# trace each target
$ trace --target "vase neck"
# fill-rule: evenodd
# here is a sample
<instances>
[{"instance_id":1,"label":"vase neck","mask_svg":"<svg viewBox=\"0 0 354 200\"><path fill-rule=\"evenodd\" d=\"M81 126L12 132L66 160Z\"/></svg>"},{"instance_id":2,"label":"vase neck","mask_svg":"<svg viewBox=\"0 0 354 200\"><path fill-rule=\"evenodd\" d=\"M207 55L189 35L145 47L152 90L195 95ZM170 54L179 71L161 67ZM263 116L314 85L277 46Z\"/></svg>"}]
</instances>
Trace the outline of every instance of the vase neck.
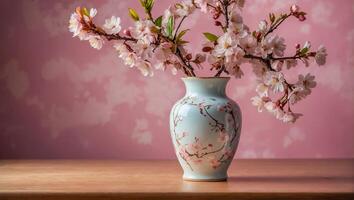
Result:
<instances>
[{"instance_id":1,"label":"vase neck","mask_svg":"<svg viewBox=\"0 0 354 200\"><path fill-rule=\"evenodd\" d=\"M186 88L186 95L201 96L218 96L225 97L226 95L226 86L229 80L229 78L199 78L190 77L186 78L182 78Z\"/></svg>"}]
</instances>

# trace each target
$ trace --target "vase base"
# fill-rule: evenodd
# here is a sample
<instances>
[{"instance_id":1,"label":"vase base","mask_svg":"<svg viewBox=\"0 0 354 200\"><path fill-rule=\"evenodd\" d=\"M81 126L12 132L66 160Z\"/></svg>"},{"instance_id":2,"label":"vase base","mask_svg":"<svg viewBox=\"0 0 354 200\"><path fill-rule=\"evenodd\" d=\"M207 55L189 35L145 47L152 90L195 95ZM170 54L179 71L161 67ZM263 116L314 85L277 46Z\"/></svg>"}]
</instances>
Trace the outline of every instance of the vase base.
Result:
<instances>
[{"instance_id":1,"label":"vase base","mask_svg":"<svg viewBox=\"0 0 354 200\"><path fill-rule=\"evenodd\" d=\"M191 178L183 177L184 182L185 181L198 182L222 182L227 181L227 177L219 178L209 178L205 179Z\"/></svg>"}]
</instances>

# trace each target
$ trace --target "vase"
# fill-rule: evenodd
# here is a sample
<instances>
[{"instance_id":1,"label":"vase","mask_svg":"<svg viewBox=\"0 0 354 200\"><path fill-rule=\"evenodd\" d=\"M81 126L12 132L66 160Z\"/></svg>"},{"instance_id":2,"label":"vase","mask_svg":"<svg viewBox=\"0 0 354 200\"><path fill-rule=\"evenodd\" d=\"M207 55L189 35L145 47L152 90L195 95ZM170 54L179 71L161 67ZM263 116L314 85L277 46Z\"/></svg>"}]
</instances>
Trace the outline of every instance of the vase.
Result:
<instances>
[{"instance_id":1,"label":"vase","mask_svg":"<svg viewBox=\"0 0 354 200\"><path fill-rule=\"evenodd\" d=\"M183 179L193 181L225 181L227 178L227 170L232 161L238 145L239 141L242 122L241 112L237 103L227 97L225 90L228 82L230 78L223 77L217 78L204 78L188 77L182 79L186 88L186 93L184 97L175 103L170 114L170 132L176 155L180 164L183 169Z\"/></svg>"}]
</instances>

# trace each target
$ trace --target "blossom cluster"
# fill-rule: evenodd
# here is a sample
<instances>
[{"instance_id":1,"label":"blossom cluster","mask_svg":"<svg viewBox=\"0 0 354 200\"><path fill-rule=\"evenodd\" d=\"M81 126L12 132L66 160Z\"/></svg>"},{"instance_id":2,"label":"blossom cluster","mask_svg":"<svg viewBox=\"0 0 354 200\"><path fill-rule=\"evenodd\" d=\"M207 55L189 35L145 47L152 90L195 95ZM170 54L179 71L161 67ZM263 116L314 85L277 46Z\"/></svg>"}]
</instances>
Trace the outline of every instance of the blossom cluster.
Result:
<instances>
[{"instance_id":1,"label":"blossom cluster","mask_svg":"<svg viewBox=\"0 0 354 200\"><path fill-rule=\"evenodd\" d=\"M121 18L114 16L105 20L105 24L101 27L96 25L93 20L97 13L96 9L77 8L70 18L69 25L70 32L81 40L87 40L94 49L101 49L106 41L114 41L113 47L126 65L139 69L144 76L153 76L154 70L164 70L169 69L175 75L179 70L187 76L196 76L195 69L199 69L208 64L211 70L215 71L215 78L225 74L240 79L244 74L241 68L241 64L250 63L258 79L257 96L252 98L252 104L257 106L259 112L266 110L283 122L295 122L301 115L292 111L291 106L306 97L316 85L312 74L300 75L296 83L289 83L282 72L286 69L294 68L301 62L308 66L313 59L319 65L325 65L327 53L325 47L321 45L316 51L312 51L310 42L306 41L304 45L296 44L294 54L289 56L285 55L286 46L285 39L274 33L277 28L290 17L294 17L301 22L306 20L306 14L296 5L292 5L287 13L276 14L270 13L268 19L260 21L257 29L252 31L248 26L243 23L241 13L245 0L183 0L167 8L161 16L154 18L152 12L155 0L139 0L145 11L146 17L142 18L134 9L129 8L129 14L134 21L134 26L123 29L120 24ZM190 30L181 28L183 23L196 10L211 15L215 23L215 26L220 28L221 34L207 32L203 33L206 39L200 53L192 54L186 50L185 45L189 43L182 38Z\"/></svg>"}]
</instances>

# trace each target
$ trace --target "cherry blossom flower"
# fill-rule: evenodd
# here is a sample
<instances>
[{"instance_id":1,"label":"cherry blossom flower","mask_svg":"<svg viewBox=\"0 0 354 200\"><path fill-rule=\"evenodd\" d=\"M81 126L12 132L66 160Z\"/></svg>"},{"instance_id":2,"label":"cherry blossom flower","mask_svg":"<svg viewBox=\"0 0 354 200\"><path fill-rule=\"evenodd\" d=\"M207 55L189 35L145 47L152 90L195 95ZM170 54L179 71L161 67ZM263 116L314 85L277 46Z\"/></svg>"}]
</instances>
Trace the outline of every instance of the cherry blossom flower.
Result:
<instances>
[{"instance_id":1,"label":"cherry blossom flower","mask_svg":"<svg viewBox=\"0 0 354 200\"><path fill-rule=\"evenodd\" d=\"M243 19L239 12L236 10L234 9L230 11L229 18L229 27L228 31L233 31L235 34L244 33L243 30L244 26L243 25ZM242 34L239 36L242 37Z\"/></svg>"},{"instance_id":2,"label":"cherry blossom flower","mask_svg":"<svg viewBox=\"0 0 354 200\"><path fill-rule=\"evenodd\" d=\"M325 64L326 63L326 59L327 53L326 49L322 44L318 49L315 56L315 60L318 65L320 65L320 66Z\"/></svg>"},{"instance_id":3,"label":"cherry blossom flower","mask_svg":"<svg viewBox=\"0 0 354 200\"><path fill-rule=\"evenodd\" d=\"M121 30L120 21L121 21L119 17L112 16L110 19L106 19L105 22L106 23L102 26L104 27L106 32L110 34L116 34L120 32Z\"/></svg>"},{"instance_id":4,"label":"cherry blossom flower","mask_svg":"<svg viewBox=\"0 0 354 200\"><path fill-rule=\"evenodd\" d=\"M89 38L89 42L92 47L98 50L100 50L102 47L104 43L103 37L102 39L100 36L90 36Z\"/></svg>"},{"instance_id":5,"label":"cherry blossom flower","mask_svg":"<svg viewBox=\"0 0 354 200\"><path fill-rule=\"evenodd\" d=\"M303 47L303 49L310 49L311 47L311 43L308 41L306 41Z\"/></svg>"},{"instance_id":6,"label":"cherry blossom flower","mask_svg":"<svg viewBox=\"0 0 354 200\"><path fill-rule=\"evenodd\" d=\"M295 123L297 119L301 116L303 115L298 113L296 113L288 112L284 114L281 120L285 123Z\"/></svg>"},{"instance_id":7,"label":"cherry blossom flower","mask_svg":"<svg viewBox=\"0 0 354 200\"><path fill-rule=\"evenodd\" d=\"M295 87L291 93L290 93L288 98L290 103L293 104L294 104L301 100L306 96L303 92L303 88L301 87L296 87L296 89Z\"/></svg>"},{"instance_id":8,"label":"cherry blossom flower","mask_svg":"<svg viewBox=\"0 0 354 200\"><path fill-rule=\"evenodd\" d=\"M286 45L283 43L285 42L284 38L282 38L276 35L268 35L262 42L262 56L265 57L270 54L272 53L277 56L281 56L280 57L284 55L284 50L286 49Z\"/></svg>"},{"instance_id":9,"label":"cherry blossom flower","mask_svg":"<svg viewBox=\"0 0 354 200\"><path fill-rule=\"evenodd\" d=\"M257 31L263 34L268 30L268 25L267 21L263 20L262 20L259 22L258 29Z\"/></svg>"},{"instance_id":10,"label":"cherry blossom flower","mask_svg":"<svg viewBox=\"0 0 354 200\"><path fill-rule=\"evenodd\" d=\"M136 63L135 66L139 69L143 76L148 76L152 77L153 75L154 74L150 63L146 61L140 61Z\"/></svg>"},{"instance_id":11,"label":"cherry blossom flower","mask_svg":"<svg viewBox=\"0 0 354 200\"><path fill-rule=\"evenodd\" d=\"M256 38L255 38L251 35L247 35L247 36L240 39L240 45L244 51L245 50L248 53L253 53L255 50L257 46L257 42Z\"/></svg>"},{"instance_id":12,"label":"cherry blossom flower","mask_svg":"<svg viewBox=\"0 0 354 200\"><path fill-rule=\"evenodd\" d=\"M251 98L252 104L257 107L258 112L262 112L264 108L266 102L264 101L262 97L258 96L255 96Z\"/></svg>"},{"instance_id":13,"label":"cherry blossom flower","mask_svg":"<svg viewBox=\"0 0 354 200\"><path fill-rule=\"evenodd\" d=\"M214 56L219 57L224 57L226 58L226 62L230 62L236 51L240 51L240 50L237 46L237 41L235 38L234 34L229 32L226 32L226 33L219 37L217 42L219 43L215 46L213 53Z\"/></svg>"},{"instance_id":14,"label":"cherry blossom flower","mask_svg":"<svg viewBox=\"0 0 354 200\"><path fill-rule=\"evenodd\" d=\"M305 75L307 76L299 75L297 84L296 84L297 86L302 88L302 93L306 95L309 95L311 93L311 89L315 87L316 87L316 82L314 81L315 77L308 73L308 74Z\"/></svg>"},{"instance_id":15,"label":"cherry blossom flower","mask_svg":"<svg viewBox=\"0 0 354 200\"><path fill-rule=\"evenodd\" d=\"M183 0L182 2L178 3L175 5L176 7L175 13L180 17L188 16L189 15L195 10L195 6L194 5L193 0Z\"/></svg>"},{"instance_id":16,"label":"cherry blossom flower","mask_svg":"<svg viewBox=\"0 0 354 200\"><path fill-rule=\"evenodd\" d=\"M194 0L194 2L201 10L201 12L206 13L208 12L208 4L212 2L212 0Z\"/></svg>"},{"instance_id":17,"label":"cherry blossom flower","mask_svg":"<svg viewBox=\"0 0 354 200\"><path fill-rule=\"evenodd\" d=\"M148 20L144 20L142 21L138 21L135 23L134 36L135 38L139 38L138 42L141 42L142 44L149 45L155 41L157 37L157 33L158 29L152 21Z\"/></svg>"},{"instance_id":18,"label":"cherry blossom flower","mask_svg":"<svg viewBox=\"0 0 354 200\"><path fill-rule=\"evenodd\" d=\"M265 80L265 84L271 87L271 89L275 92L284 92L285 88L284 82L285 80L283 74L279 72L267 72Z\"/></svg>"},{"instance_id":19,"label":"cherry blossom flower","mask_svg":"<svg viewBox=\"0 0 354 200\"><path fill-rule=\"evenodd\" d=\"M82 27L83 27L80 21L81 19L81 17L76 13L72 13L69 22L69 31L73 33L73 37L74 37L78 36L81 32L82 31Z\"/></svg>"},{"instance_id":20,"label":"cherry blossom flower","mask_svg":"<svg viewBox=\"0 0 354 200\"><path fill-rule=\"evenodd\" d=\"M256 92L261 96L259 97L267 97L268 95L269 88L266 84L262 83L261 83L259 84L258 84L256 88Z\"/></svg>"}]
</instances>

